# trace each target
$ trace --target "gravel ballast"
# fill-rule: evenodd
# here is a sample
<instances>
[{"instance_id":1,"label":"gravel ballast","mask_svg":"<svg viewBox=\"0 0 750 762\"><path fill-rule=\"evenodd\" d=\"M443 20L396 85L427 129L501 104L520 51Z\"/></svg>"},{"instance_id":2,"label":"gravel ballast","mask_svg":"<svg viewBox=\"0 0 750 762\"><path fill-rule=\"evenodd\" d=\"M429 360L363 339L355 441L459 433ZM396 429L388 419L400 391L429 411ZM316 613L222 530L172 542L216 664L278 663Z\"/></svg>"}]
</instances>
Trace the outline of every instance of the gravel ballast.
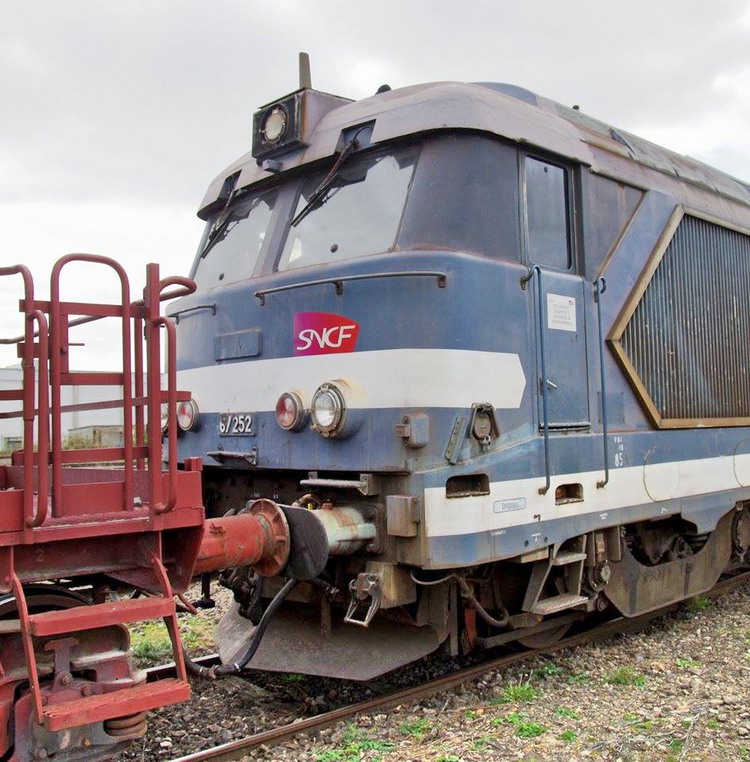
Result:
<instances>
[{"instance_id":1,"label":"gravel ballast","mask_svg":"<svg viewBox=\"0 0 750 762\"><path fill-rule=\"evenodd\" d=\"M624 761L750 760L750 588L749 584L713 600L699 599L656 621L643 632L543 656L486 675L458 689L415 704L328 727L313 737L301 736L284 745L254 751L246 759L279 761L350 762L374 760L432 760L436 762L468 762L476 760L620 760ZM148 736L127 755L134 760L166 760L261 730L372 695L364 686L285 675L256 675L253 683L236 677L214 683L194 682L194 698L186 704L153 712ZM399 687L425 680L450 667L448 659L442 665L416 665L400 671Z\"/></svg>"}]
</instances>

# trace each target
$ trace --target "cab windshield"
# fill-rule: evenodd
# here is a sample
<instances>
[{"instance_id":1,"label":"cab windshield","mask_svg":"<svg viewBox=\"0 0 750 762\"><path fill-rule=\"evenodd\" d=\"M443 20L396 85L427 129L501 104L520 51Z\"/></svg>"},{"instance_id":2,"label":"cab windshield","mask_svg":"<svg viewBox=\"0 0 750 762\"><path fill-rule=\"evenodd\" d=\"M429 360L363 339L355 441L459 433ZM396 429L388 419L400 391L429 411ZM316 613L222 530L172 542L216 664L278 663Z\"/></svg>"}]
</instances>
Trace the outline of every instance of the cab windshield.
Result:
<instances>
[{"instance_id":1,"label":"cab windshield","mask_svg":"<svg viewBox=\"0 0 750 762\"><path fill-rule=\"evenodd\" d=\"M289 228L277 268L283 270L331 262L390 250L394 247L417 157L415 147L348 161L339 169L325 195L302 216L300 212L306 209L321 183L323 174L312 176L303 183L296 203L295 218L300 221Z\"/></svg>"},{"instance_id":2,"label":"cab windshield","mask_svg":"<svg viewBox=\"0 0 750 762\"><path fill-rule=\"evenodd\" d=\"M197 268L193 277L199 289L213 288L221 283L230 283L250 277L255 267L275 205L277 193L273 191L262 195L255 195L238 202L228 210L218 213L210 223L198 260Z\"/></svg>"},{"instance_id":3,"label":"cab windshield","mask_svg":"<svg viewBox=\"0 0 750 762\"><path fill-rule=\"evenodd\" d=\"M211 216L192 272L200 290L210 289L262 275L337 262L392 251L429 250L470 252L511 262L520 262L518 147L484 135L447 133L417 143L355 153L337 167L333 161L325 168L276 178L276 185L261 191L249 188L227 208Z\"/></svg>"}]
</instances>

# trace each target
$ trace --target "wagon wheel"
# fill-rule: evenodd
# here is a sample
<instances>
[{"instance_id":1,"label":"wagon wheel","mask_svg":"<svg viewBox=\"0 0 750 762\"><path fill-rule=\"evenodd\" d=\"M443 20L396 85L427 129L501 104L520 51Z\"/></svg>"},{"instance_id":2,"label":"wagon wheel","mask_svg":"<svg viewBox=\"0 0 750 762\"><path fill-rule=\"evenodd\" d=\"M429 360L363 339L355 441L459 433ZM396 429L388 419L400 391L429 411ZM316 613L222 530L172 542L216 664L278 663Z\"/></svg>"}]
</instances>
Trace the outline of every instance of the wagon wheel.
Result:
<instances>
[{"instance_id":1,"label":"wagon wheel","mask_svg":"<svg viewBox=\"0 0 750 762\"><path fill-rule=\"evenodd\" d=\"M30 614L53 610L64 609L91 603L88 599L78 593L57 585L37 584L31 584L23 587L24 589ZM0 596L0 620L17 619L17 606L15 596L11 593Z\"/></svg>"}]
</instances>

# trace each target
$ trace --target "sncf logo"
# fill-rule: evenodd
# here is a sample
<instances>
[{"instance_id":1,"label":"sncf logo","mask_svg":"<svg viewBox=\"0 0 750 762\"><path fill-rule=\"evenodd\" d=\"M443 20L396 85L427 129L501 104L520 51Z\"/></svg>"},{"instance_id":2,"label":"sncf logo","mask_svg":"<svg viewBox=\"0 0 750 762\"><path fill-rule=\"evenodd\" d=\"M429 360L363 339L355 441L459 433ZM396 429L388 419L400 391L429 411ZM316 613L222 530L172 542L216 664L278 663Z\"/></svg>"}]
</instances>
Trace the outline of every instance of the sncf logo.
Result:
<instances>
[{"instance_id":1,"label":"sncf logo","mask_svg":"<svg viewBox=\"0 0 750 762\"><path fill-rule=\"evenodd\" d=\"M294 356L351 352L355 350L359 329L359 323L340 315L318 312L294 313Z\"/></svg>"}]
</instances>

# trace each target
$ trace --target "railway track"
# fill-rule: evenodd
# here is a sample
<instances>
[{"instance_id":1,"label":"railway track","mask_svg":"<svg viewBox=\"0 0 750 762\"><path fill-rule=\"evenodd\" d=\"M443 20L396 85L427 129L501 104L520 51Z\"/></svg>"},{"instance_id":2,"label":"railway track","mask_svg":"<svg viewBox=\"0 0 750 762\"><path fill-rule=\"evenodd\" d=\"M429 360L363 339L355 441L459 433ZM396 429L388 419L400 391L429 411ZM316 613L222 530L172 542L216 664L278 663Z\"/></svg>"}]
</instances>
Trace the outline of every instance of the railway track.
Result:
<instances>
[{"instance_id":1,"label":"railway track","mask_svg":"<svg viewBox=\"0 0 750 762\"><path fill-rule=\"evenodd\" d=\"M512 653L463 669L420 685L411 687L260 732L238 740L176 758L171 762L192 762L241 760L251 751L261 746L269 746L285 742L299 733L317 731L343 720L362 714L369 714L400 705L420 701L456 687L493 670L509 666L537 656L609 639L617 634L626 634L642 630L652 621L679 608L683 603L676 603L634 618L619 618L604 623L591 630L566 637L549 647ZM750 571L720 581L705 597L716 597L750 581ZM164 665L148 670L149 679L158 679L172 675L173 665ZM198 660L205 666L216 663L217 656L211 655Z\"/></svg>"}]
</instances>

